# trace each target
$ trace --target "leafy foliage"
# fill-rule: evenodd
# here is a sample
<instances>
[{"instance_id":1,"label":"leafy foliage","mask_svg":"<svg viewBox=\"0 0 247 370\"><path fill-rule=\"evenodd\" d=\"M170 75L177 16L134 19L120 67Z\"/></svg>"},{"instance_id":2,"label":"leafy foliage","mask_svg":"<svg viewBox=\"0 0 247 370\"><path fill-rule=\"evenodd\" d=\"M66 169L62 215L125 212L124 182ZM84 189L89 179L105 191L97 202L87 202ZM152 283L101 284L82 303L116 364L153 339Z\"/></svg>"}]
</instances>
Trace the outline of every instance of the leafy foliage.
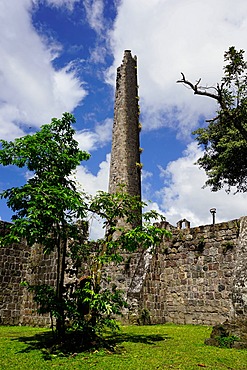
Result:
<instances>
[{"instance_id":1,"label":"leafy foliage","mask_svg":"<svg viewBox=\"0 0 247 370\"><path fill-rule=\"evenodd\" d=\"M11 227L11 233L7 235L5 241L19 241L24 235L29 245L36 243L40 243L49 250L53 250L56 245L53 240L60 238L64 240L68 237L72 236L74 232L74 219L85 217L85 208L84 195L77 190L75 182L70 176L82 160L89 160L89 154L80 150L77 142L73 137L75 131L70 125L75 122L74 116L65 112L61 120L53 118L51 124L43 125L39 131L33 135L29 135L19 138L12 142L8 142L1 140L2 148L0 151L0 163L5 166L11 164L20 167L25 167L34 174L24 186L7 189L1 193L1 197L7 199L7 204L15 213L13 217L14 224Z\"/></svg>"},{"instance_id":2,"label":"leafy foliage","mask_svg":"<svg viewBox=\"0 0 247 370\"><path fill-rule=\"evenodd\" d=\"M37 133L19 138L12 142L1 141L2 145L0 152L0 163L5 166L11 164L20 167L24 167L33 172L33 176L29 179L25 185L5 190L1 193L1 197L7 199L7 204L15 213L12 218L14 222L11 226L8 234L1 238L1 244L19 242L24 236L29 246L39 243L43 245L45 253L56 250L57 255L57 280L55 292L56 303L51 310L52 314L56 311L58 335L62 337L64 333L64 322L63 291L64 281L66 252L69 240L76 237L78 233L74 220L86 217L86 205L83 194L77 190L75 182L70 176L82 160L89 160L89 154L80 150L77 142L73 137L75 132L71 125L76 121L70 113L64 113L62 119L52 119L50 124L43 125ZM38 296L42 293L45 289L37 291Z\"/></svg>"},{"instance_id":3,"label":"leafy foliage","mask_svg":"<svg viewBox=\"0 0 247 370\"><path fill-rule=\"evenodd\" d=\"M237 336L233 336L231 335L229 336L224 336L214 338L217 339L219 344L219 347L226 348L231 348L234 343L234 342L239 341L239 338Z\"/></svg>"}]
</instances>

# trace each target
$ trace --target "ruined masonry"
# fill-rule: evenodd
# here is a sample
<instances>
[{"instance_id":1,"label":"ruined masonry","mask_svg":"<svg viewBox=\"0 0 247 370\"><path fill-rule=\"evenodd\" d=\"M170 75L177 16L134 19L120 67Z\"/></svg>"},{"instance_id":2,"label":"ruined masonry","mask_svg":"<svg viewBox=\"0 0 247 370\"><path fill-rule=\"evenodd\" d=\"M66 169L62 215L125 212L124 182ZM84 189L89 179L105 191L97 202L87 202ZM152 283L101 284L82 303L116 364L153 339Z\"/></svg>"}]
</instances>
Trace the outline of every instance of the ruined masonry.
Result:
<instances>
[{"instance_id":1,"label":"ruined masonry","mask_svg":"<svg viewBox=\"0 0 247 370\"><path fill-rule=\"evenodd\" d=\"M118 185L123 184L126 186L126 191L131 195L141 197L141 173L140 152L139 133L140 129L139 116L139 103L137 79L137 62L136 57L133 58L130 51L126 50L124 54L123 63L117 70L116 88L114 114L110 171L109 184L109 193L115 193Z\"/></svg>"},{"instance_id":2,"label":"ruined masonry","mask_svg":"<svg viewBox=\"0 0 247 370\"><path fill-rule=\"evenodd\" d=\"M166 223L159 225L171 230L172 238L164 241L163 243L153 255L146 256L142 277L139 281L139 285L133 285L141 258L136 255L129 256L120 269L112 267L110 273L113 279L122 290L126 291L130 304L134 303L133 295L138 302L138 312L135 307L130 307L128 314L128 321L137 322L145 311L150 314L151 323L155 324L169 322L184 324L199 324L212 325L223 322L227 319L247 317L247 296L246 292L247 286L247 216L239 219L214 225L208 225L191 228L179 229Z\"/></svg>"},{"instance_id":3,"label":"ruined masonry","mask_svg":"<svg viewBox=\"0 0 247 370\"><path fill-rule=\"evenodd\" d=\"M55 286L56 278L56 259L53 254L44 256L42 247L37 246L29 248L23 240L23 243L5 247L0 247L0 325L21 325L44 326L50 325L50 319L48 315L38 315L36 311L37 307L32 298L32 294L24 287L20 285L22 281L27 281L31 284L47 284ZM0 221L0 233L3 235L6 231L8 223Z\"/></svg>"},{"instance_id":4,"label":"ruined masonry","mask_svg":"<svg viewBox=\"0 0 247 370\"><path fill-rule=\"evenodd\" d=\"M172 238L164 241L154 254L146 253L126 254L121 267L111 266L106 272L125 293L131 308L125 314L125 319L129 322L144 322L148 317L148 321L155 324L169 322L214 325L229 319L247 319L247 216L239 219L213 225L205 225L192 228L187 220L181 220L175 228L166 221L159 225L172 231ZM30 248L24 243L0 248L0 325L49 325L50 321L49 316L40 316L36 314L32 296L19 282L26 280L33 284L55 284L56 274L55 266L56 255L43 256L41 247L37 246ZM128 49L124 54L123 62L117 72L116 97L114 120L109 188L109 192L115 192L119 184L125 183L128 192L132 195L141 196L139 132L140 128L137 80L137 62ZM0 221L0 233L5 233L7 223Z\"/></svg>"}]
</instances>

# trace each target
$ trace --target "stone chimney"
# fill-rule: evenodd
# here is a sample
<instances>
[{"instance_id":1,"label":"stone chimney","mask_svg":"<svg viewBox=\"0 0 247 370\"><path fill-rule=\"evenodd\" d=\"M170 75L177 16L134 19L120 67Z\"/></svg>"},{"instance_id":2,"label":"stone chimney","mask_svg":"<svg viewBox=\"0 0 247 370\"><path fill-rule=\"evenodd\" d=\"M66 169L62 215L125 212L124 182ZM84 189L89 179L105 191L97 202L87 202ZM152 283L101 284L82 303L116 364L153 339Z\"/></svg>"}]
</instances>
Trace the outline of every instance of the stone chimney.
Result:
<instances>
[{"instance_id":1,"label":"stone chimney","mask_svg":"<svg viewBox=\"0 0 247 370\"><path fill-rule=\"evenodd\" d=\"M133 196L139 196L141 200L141 169L142 165L140 162L140 145L139 134L141 127L139 120L139 113L140 115L137 79L137 60L136 56L132 57L130 50L125 50L123 60L121 66L117 69L116 88L112 142L109 187L109 193L115 193L119 184L126 184L126 192Z\"/></svg>"}]
</instances>

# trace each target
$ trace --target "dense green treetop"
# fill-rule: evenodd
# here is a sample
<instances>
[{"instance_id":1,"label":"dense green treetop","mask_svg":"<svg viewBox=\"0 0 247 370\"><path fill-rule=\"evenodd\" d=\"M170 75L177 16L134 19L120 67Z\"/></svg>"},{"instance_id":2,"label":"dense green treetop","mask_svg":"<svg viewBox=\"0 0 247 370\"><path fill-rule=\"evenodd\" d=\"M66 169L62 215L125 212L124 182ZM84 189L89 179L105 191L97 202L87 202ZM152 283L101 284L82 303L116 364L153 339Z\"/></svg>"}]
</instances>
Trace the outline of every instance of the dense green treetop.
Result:
<instances>
[{"instance_id":1,"label":"dense green treetop","mask_svg":"<svg viewBox=\"0 0 247 370\"><path fill-rule=\"evenodd\" d=\"M25 167L32 172L32 176L28 179L26 184L20 187L13 187L2 192L1 196L7 199L7 204L15 213L12 218L15 222L11 227L12 231L8 237L15 241L19 241L21 236L25 236L27 242L31 245L36 242L43 243L48 249L52 248L51 241L48 236L54 231L64 233L64 229L59 226L69 224L72 226L75 218L80 218L85 216L85 204L83 194L77 190L75 181L72 179L71 175L81 161L89 159L89 154L79 149L78 143L73 137L75 132L71 125L76 121L70 113L64 113L61 119L52 119L51 123L43 125L39 131L32 135L27 135L9 142L1 140L2 148L0 151L0 163L5 166L10 164L20 167ZM69 232L68 226L65 232Z\"/></svg>"}]
</instances>

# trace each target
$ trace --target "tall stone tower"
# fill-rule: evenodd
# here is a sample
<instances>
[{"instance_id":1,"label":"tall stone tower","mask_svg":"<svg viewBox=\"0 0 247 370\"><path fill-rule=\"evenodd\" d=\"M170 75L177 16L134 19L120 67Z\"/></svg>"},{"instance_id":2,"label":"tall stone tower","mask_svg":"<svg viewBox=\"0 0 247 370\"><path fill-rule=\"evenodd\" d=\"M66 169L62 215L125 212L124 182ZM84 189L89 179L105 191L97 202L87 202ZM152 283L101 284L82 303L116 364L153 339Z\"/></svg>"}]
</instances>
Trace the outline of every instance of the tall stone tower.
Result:
<instances>
[{"instance_id":1,"label":"tall stone tower","mask_svg":"<svg viewBox=\"0 0 247 370\"><path fill-rule=\"evenodd\" d=\"M117 70L114 118L112 138L111 163L110 167L109 190L110 194L116 192L119 184L125 184L127 193L133 196L139 196L141 200L141 172L139 131L140 133L138 95L137 74L137 58L132 56L130 50L125 50L123 60L121 65Z\"/></svg>"}]
</instances>

